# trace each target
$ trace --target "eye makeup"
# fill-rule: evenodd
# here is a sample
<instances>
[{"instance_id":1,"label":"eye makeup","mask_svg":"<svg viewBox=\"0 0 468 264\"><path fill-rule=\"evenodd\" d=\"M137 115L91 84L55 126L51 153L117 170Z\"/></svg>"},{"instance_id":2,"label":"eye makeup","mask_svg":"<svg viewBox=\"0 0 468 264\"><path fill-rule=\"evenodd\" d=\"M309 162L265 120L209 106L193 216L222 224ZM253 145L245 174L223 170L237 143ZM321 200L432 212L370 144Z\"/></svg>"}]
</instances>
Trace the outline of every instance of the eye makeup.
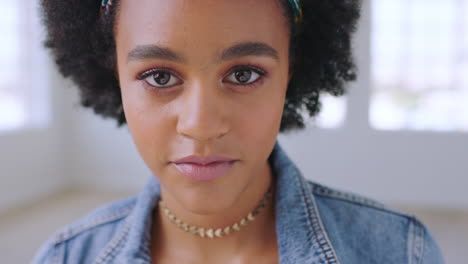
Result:
<instances>
[{"instance_id":1,"label":"eye makeup","mask_svg":"<svg viewBox=\"0 0 468 264\"><path fill-rule=\"evenodd\" d=\"M142 81L144 86L149 90L163 93L172 90L171 88L181 84L183 84L183 80L177 72L166 66L156 67L138 74L136 78L140 81ZM248 64L243 64L232 67L230 69L222 78L222 82L226 84L231 85L237 88L246 88L246 89L255 87L263 83L263 80L268 77L268 72L257 66L252 64L246 63ZM169 83L173 78L179 79L174 85L166 86L162 85L158 86L150 84L147 79L154 76L160 73L165 73L170 75ZM226 78L240 71L249 71L251 72L250 76L258 75L257 79L251 82L247 83L240 82L226 81Z\"/></svg>"}]
</instances>

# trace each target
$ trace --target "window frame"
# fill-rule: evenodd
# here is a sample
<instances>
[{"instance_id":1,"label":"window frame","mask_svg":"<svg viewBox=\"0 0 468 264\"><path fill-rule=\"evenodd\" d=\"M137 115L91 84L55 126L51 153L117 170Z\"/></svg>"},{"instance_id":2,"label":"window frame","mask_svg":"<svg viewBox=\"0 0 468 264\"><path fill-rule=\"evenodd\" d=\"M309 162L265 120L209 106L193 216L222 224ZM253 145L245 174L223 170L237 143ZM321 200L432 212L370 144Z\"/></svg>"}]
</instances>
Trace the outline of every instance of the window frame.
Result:
<instances>
[{"instance_id":1,"label":"window frame","mask_svg":"<svg viewBox=\"0 0 468 264\"><path fill-rule=\"evenodd\" d=\"M18 44L19 46L17 59L19 60L17 72L18 80L15 81L15 85L6 89L14 91L13 95L17 95L20 99L21 103L25 113L25 118L19 126L15 126L10 128L0 129L0 133L11 133L48 128L51 124L52 119L51 112L52 107L51 104L52 100L50 90L50 86L51 82L50 78L51 72L50 62L43 44L44 41L45 31L40 20L39 9L39 0L27 0L23 1L9 0L15 3L18 13Z\"/></svg>"}]
</instances>

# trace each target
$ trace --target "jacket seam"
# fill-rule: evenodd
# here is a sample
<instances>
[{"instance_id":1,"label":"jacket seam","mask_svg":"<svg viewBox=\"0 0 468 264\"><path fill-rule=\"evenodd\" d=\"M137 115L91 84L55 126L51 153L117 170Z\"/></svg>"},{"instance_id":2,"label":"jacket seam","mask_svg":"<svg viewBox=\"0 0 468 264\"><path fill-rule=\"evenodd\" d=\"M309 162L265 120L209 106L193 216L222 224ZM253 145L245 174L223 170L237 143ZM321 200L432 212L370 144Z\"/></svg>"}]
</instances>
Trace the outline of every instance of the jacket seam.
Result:
<instances>
[{"instance_id":1,"label":"jacket seam","mask_svg":"<svg viewBox=\"0 0 468 264\"><path fill-rule=\"evenodd\" d=\"M368 198L355 194L348 192L338 190L329 188L313 182L309 180L309 182L313 187L313 192L319 195L328 196L328 197L340 199L364 205L381 209L386 209L386 206L378 202Z\"/></svg>"},{"instance_id":2,"label":"jacket seam","mask_svg":"<svg viewBox=\"0 0 468 264\"><path fill-rule=\"evenodd\" d=\"M128 205L109 215L99 215L91 219L86 221L86 223L77 225L76 227L67 227L63 230L58 233L53 241L54 244L59 244L71 239L90 229L115 221L120 220L125 217L129 215L134 206L134 201Z\"/></svg>"},{"instance_id":3,"label":"jacket seam","mask_svg":"<svg viewBox=\"0 0 468 264\"><path fill-rule=\"evenodd\" d=\"M383 204L368 198L363 197L355 194L339 191L327 188L316 184L316 183L309 181L309 183L312 187L313 190L316 195L331 199L335 199L340 200L346 202L352 203L388 213L403 217L407 219L414 218L414 216L397 210L389 207Z\"/></svg>"},{"instance_id":4,"label":"jacket seam","mask_svg":"<svg viewBox=\"0 0 468 264\"><path fill-rule=\"evenodd\" d=\"M60 248L58 248L58 245L56 245L54 246L53 255L53 259L52 257L53 263L58 264L59 264L63 261L60 261L59 256L60 258L59 254Z\"/></svg>"},{"instance_id":5,"label":"jacket seam","mask_svg":"<svg viewBox=\"0 0 468 264\"><path fill-rule=\"evenodd\" d=\"M93 263L97 264L101 264L110 259L115 257L116 253L117 250L122 248L124 240L129 230L130 226L130 218L127 218L123 229L119 235L114 237L94 260Z\"/></svg>"},{"instance_id":6,"label":"jacket seam","mask_svg":"<svg viewBox=\"0 0 468 264\"><path fill-rule=\"evenodd\" d=\"M415 264L413 260L413 252L415 236L414 231L414 225L412 221L409 221L408 233L407 252L408 264Z\"/></svg>"},{"instance_id":7,"label":"jacket seam","mask_svg":"<svg viewBox=\"0 0 468 264\"><path fill-rule=\"evenodd\" d=\"M339 259L335 252L333 248L330 240L326 232L321 219L319 210L318 210L313 194L311 186L306 183L305 185L306 185L309 190L311 194L311 199L315 202L312 202L313 209L316 216L315 218L317 223L317 228L319 228L321 232L322 236L322 239L328 248L328 251L325 253L328 253L332 255L331 263L338 264L340 263Z\"/></svg>"},{"instance_id":8,"label":"jacket seam","mask_svg":"<svg viewBox=\"0 0 468 264\"><path fill-rule=\"evenodd\" d=\"M408 252L409 264L422 264L423 262L424 247L425 242L424 240L425 232L423 227L421 223L416 219L413 216L410 220L408 244Z\"/></svg>"},{"instance_id":9,"label":"jacket seam","mask_svg":"<svg viewBox=\"0 0 468 264\"><path fill-rule=\"evenodd\" d=\"M338 259L324 230L319 217L318 211L313 200L312 192L310 192L308 197L305 189L307 185L307 181L305 186L300 184L298 181L300 181L300 178L296 178L296 183L299 187L301 191L301 195L306 205L306 210L307 218L314 234L316 242L319 246L323 253L325 260L328 264L339 264ZM306 181L303 178L302 181Z\"/></svg>"}]
</instances>

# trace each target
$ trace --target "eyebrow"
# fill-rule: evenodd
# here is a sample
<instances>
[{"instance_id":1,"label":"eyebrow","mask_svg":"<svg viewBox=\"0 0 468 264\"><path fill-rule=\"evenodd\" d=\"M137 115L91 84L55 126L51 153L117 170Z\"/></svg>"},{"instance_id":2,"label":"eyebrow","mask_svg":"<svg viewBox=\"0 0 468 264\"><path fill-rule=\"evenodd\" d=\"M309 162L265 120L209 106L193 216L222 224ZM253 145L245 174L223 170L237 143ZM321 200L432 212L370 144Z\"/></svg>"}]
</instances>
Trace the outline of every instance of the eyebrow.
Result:
<instances>
[{"instance_id":1,"label":"eyebrow","mask_svg":"<svg viewBox=\"0 0 468 264\"><path fill-rule=\"evenodd\" d=\"M270 57L276 60L279 60L278 53L276 50L267 44L260 42L242 42L231 47L225 50L221 53L220 60L224 61L233 59L246 56L265 56Z\"/></svg>"},{"instance_id":2,"label":"eyebrow","mask_svg":"<svg viewBox=\"0 0 468 264\"><path fill-rule=\"evenodd\" d=\"M263 56L270 57L278 61L279 60L278 52L266 43L258 42L243 42L234 45L224 50L217 58L218 61L225 61L247 56ZM171 48L155 45L139 45L128 54L127 59L127 63L131 61L149 59L158 59L167 60L175 62L186 62L187 60L184 56L170 49Z\"/></svg>"},{"instance_id":3,"label":"eyebrow","mask_svg":"<svg viewBox=\"0 0 468 264\"><path fill-rule=\"evenodd\" d=\"M160 59L172 61L177 62L183 62L187 60L177 53L168 48L156 45L139 45L128 54L127 59L127 63L131 61L149 59Z\"/></svg>"}]
</instances>

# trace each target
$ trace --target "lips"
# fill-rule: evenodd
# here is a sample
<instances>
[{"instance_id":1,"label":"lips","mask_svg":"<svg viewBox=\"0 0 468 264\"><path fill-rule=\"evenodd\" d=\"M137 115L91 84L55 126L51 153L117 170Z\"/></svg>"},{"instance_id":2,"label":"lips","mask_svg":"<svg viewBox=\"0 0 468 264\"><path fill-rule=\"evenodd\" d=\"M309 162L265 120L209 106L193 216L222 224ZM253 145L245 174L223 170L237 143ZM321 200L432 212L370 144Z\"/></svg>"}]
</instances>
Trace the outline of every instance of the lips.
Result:
<instances>
[{"instance_id":1,"label":"lips","mask_svg":"<svg viewBox=\"0 0 468 264\"><path fill-rule=\"evenodd\" d=\"M236 161L236 160L228 156L216 154L217 155L211 155L204 157L193 155L184 157L173 162L174 165L180 173L190 179L198 181L204 181L213 180L218 178L224 175L229 171L230 171Z\"/></svg>"},{"instance_id":2,"label":"lips","mask_svg":"<svg viewBox=\"0 0 468 264\"><path fill-rule=\"evenodd\" d=\"M177 164L182 163L194 163L202 165L206 165L210 163L217 162L227 162L235 160L225 155L210 155L206 157L202 157L194 155L191 155L172 162Z\"/></svg>"},{"instance_id":3,"label":"lips","mask_svg":"<svg viewBox=\"0 0 468 264\"><path fill-rule=\"evenodd\" d=\"M204 165L195 163L173 163L179 171L183 175L190 179L198 181L207 181L216 179L224 175L231 170L233 166L236 161L223 161L219 162L212 162L208 164Z\"/></svg>"}]
</instances>

